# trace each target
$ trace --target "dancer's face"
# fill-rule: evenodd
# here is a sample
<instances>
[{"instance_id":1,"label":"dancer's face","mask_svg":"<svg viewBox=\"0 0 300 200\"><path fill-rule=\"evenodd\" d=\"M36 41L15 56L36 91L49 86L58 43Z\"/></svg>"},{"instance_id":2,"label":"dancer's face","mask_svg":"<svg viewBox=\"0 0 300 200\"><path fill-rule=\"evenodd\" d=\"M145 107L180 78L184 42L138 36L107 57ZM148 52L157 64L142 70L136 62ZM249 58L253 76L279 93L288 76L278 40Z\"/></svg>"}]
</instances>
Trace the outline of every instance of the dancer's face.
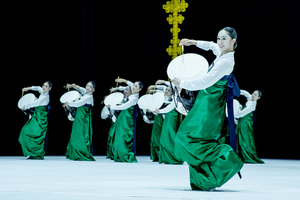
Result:
<instances>
[{"instance_id":1,"label":"dancer's face","mask_svg":"<svg viewBox=\"0 0 300 200\"><path fill-rule=\"evenodd\" d=\"M254 101L258 101L256 100L260 99L258 91L254 91L252 94L252 100Z\"/></svg>"},{"instance_id":2,"label":"dancer's face","mask_svg":"<svg viewBox=\"0 0 300 200\"><path fill-rule=\"evenodd\" d=\"M165 91L165 96L169 97L173 94L172 93L171 87L167 87Z\"/></svg>"},{"instance_id":3,"label":"dancer's face","mask_svg":"<svg viewBox=\"0 0 300 200\"><path fill-rule=\"evenodd\" d=\"M233 46L236 40L235 38L233 39L229 36L228 32L224 30L221 30L218 34L217 39L217 43L220 49L222 54L232 51L233 51Z\"/></svg>"},{"instance_id":4,"label":"dancer's face","mask_svg":"<svg viewBox=\"0 0 300 200\"><path fill-rule=\"evenodd\" d=\"M132 93L133 93L136 94L134 93L139 93L140 91L141 90L138 82L135 82L132 89Z\"/></svg>"},{"instance_id":5,"label":"dancer's face","mask_svg":"<svg viewBox=\"0 0 300 200\"><path fill-rule=\"evenodd\" d=\"M47 82L45 82L42 87L43 91L43 93L46 93L50 91L51 89L51 88Z\"/></svg>"},{"instance_id":6,"label":"dancer's face","mask_svg":"<svg viewBox=\"0 0 300 200\"><path fill-rule=\"evenodd\" d=\"M95 88L94 88L92 83L88 82L90 83L87 83L86 88L86 93L93 93L95 90Z\"/></svg>"},{"instance_id":7,"label":"dancer's face","mask_svg":"<svg viewBox=\"0 0 300 200\"><path fill-rule=\"evenodd\" d=\"M129 97L131 94L131 88L128 86L127 86L124 91L123 93L125 98Z\"/></svg>"}]
</instances>

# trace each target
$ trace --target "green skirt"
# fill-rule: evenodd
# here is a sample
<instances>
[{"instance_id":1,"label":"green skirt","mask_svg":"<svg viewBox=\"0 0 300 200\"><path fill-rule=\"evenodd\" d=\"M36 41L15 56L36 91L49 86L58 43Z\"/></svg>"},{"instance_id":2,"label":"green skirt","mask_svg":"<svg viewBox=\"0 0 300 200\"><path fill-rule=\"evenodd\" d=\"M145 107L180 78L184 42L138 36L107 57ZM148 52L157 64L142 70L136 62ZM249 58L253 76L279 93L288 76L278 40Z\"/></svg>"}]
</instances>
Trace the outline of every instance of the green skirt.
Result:
<instances>
[{"instance_id":1,"label":"green skirt","mask_svg":"<svg viewBox=\"0 0 300 200\"><path fill-rule=\"evenodd\" d=\"M92 121L91 108L85 106L77 107L75 119L72 126L72 130L69 142L67 146L66 157L67 158L71 160L93 161L95 161L95 160L92 155L91 151L92 143Z\"/></svg>"},{"instance_id":2,"label":"green skirt","mask_svg":"<svg viewBox=\"0 0 300 200\"><path fill-rule=\"evenodd\" d=\"M166 114L165 113L165 117L162 128L160 140L160 146L159 163L172 164L181 164L184 162L179 157L175 155L174 145L174 141L175 137L179 124L179 116L180 116L176 109L173 109L173 110Z\"/></svg>"},{"instance_id":3,"label":"green skirt","mask_svg":"<svg viewBox=\"0 0 300 200\"><path fill-rule=\"evenodd\" d=\"M113 151L113 147L114 135L116 127L116 123L113 123L110 128L107 141L107 158L112 159L114 158Z\"/></svg>"},{"instance_id":4,"label":"green skirt","mask_svg":"<svg viewBox=\"0 0 300 200\"><path fill-rule=\"evenodd\" d=\"M151 160L156 161L160 160L159 159L160 147L160 140L162 127L164 119L163 119L162 115L155 115L152 130L150 142L150 156Z\"/></svg>"},{"instance_id":5,"label":"green skirt","mask_svg":"<svg viewBox=\"0 0 300 200\"><path fill-rule=\"evenodd\" d=\"M265 163L260 159L258 157L256 151L254 136L253 123L253 114L252 112L247 115L243 116L245 117L240 118L236 129L237 137L237 152L238 156L242 159L243 162L248 163Z\"/></svg>"},{"instance_id":6,"label":"green skirt","mask_svg":"<svg viewBox=\"0 0 300 200\"><path fill-rule=\"evenodd\" d=\"M44 106L38 106L40 107L36 107L33 115L31 119L29 119L20 132L19 141L21 145L23 153L23 155L32 159L43 159L45 154L45 149L44 151L45 144L45 140L47 129L48 122L47 119L48 115L47 108Z\"/></svg>"},{"instance_id":7,"label":"green skirt","mask_svg":"<svg viewBox=\"0 0 300 200\"><path fill-rule=\"evenodd\" d=\"M204 90L199 91L195 104L181 124L175 138L175 152L185 161L189 164L190 174L190 184L193 190L208 190L213 188L222 186L225 183L238 172L239 172L243 165L241 160L230 146L225 144L220 144L218 141L226 130L225 116L226 96L226 87L227 81L222 81L220 80L212 86Z\"/></svg>"},{"instance_id":8,"label":"green skirt","mask_svg":"<svg viewBox=\"0 0 300 200\"><path fill-rule=\"evenodd\" d=\"M134 115L133 117L134 110L134 106L133 106L129 108L121 111L115 123L116 124L112 133L114 136L112 143L112 148L113 160L117 162L137 162L137 160L133 152L132 153L133 148L134 126Z\"/></svg>"}]
</instances>

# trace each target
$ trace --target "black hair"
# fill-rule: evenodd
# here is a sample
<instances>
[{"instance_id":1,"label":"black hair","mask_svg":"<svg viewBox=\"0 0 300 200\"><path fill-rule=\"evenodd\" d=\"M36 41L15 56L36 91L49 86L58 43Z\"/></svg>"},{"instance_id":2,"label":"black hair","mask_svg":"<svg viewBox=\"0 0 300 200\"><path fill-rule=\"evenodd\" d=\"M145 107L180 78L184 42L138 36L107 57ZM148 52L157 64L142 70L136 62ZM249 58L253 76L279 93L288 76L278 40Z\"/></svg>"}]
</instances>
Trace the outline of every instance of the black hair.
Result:
<instances>
[{"instance_id":1,"label":"black hair","mask_svg":"<svg viewBox=\"0 0 300 200\"><path fill-rule=\"evenodd\" d=\"M49 87L52 88L52 83L49 81L44 82L47 83L48 83Z\"/></svg>"},{"instance_id":2,"label":"black hair","mask_svg":"<svg viewBox=\"0 0 300 200\"><path fill-rule=\"evenodd\" d=\"M258 96L261 97L262 96L262 92L259 90L254 90L258 92Z\"/></svg>"},{"instance_id":3,"label":"black hair","mask_svg":"<svg viewBox=\"0 0 300 200\"><path fill-rule=\"evenodd\" d=\"M141 81L137 81L141 90L142 90L143 86L143 83Z\"/></svg>"},{"instance_id":4,"label":"black hair","mask_svg":"<svg viewBox=\"0 0 300 200\"><path fill-rule=\"evenodd\" d=\"M91 81L87 82L90 83L93 85L93 88L97 87L96 86L95 82Z\"/></svg>"},{"instance_id":5,"label":"black hair","mask_svg":"<svg viewBox=\"0 0 300 200\"><path fill-rule=\"evenodd\" d=\"M231 27L226 27L221 30L223 30L227 31L229 35L232 39L236 39L235 43L234 44L234 50L237 46L237 33L235 29Z\"/></svg>"}]
</instances>

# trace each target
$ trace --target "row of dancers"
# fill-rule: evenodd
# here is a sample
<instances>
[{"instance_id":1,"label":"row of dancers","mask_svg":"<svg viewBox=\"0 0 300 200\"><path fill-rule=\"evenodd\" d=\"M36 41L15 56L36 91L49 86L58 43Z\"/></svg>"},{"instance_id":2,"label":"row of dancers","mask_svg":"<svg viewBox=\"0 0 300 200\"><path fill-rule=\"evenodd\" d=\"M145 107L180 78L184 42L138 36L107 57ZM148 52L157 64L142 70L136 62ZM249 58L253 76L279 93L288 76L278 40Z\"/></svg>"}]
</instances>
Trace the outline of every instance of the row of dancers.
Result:
<instances>
[{"instance_id":1,"label":"row of dancers","mask_svg":"<svg viewBox=\"0 0 300 200\"><path fill-rule=\"evenodd\" d=\"M221 186L242 169L244 163L264 163L257 157L254 139L254 124L253 120L257 102L263 94L257 89L251 94L244 90L238 90L238 95L241 94L247 98L247 102L241 111L236 112L234 116L237 122L234 132L236 136L236 147L228 145L226 138L231 137L228 123L231 119L226 117L226 106L229 95L228 90L229 83L235 78L231 75L234 67L234 50L237 45L237 33L232 27L226 27L218 32L217 43L211 42L182 39L180 45L188 46L194 45L206 51L211 50L216 58L209 68L207 74L200 79L189 81L176 78L170 81L158 80L154 86L149 87L149 90L153 90L164 94L163 106L150 112L154 115L150 146L151 159L160 163L171 164L180 164L187 162L189 166L191 188L197 190L212 190ZM132 82L122 78L114 80L123 86L112 88L111 92L121 91L124 95L123 101L116 105L106 105L111 111L119 111L108 132L107 151L107 157L117 162L138 162L135 155L135 145L136 123L136 117L140 111L138 107L139 94L143 87L142 81ZM66 152L66 157L71 160L79 160L94 161L91 148L92 144L92 135L91 110L94 104L93 95L96 85L90 80L84 88L74 84L67 84L65 88L77 90L84 95L76 102L64 102L64 108L76 107L76 114ZM41 88L36 86L23 88L23 92L34 90L40 93L39 98L31 104L27 105L21 109L25 110L34 107L34 113L21 130L19 140L25 157L32 159L43 159L45 154L44 145L48 122L47 107L49 103L49 92L53 85L47 80ZM186 116L182 120L181 114L177 111L174 93L174 87L191 91L197 91L196 100ZM151 111L142 111L143 115Z\"/></svg>"}]
</instances>

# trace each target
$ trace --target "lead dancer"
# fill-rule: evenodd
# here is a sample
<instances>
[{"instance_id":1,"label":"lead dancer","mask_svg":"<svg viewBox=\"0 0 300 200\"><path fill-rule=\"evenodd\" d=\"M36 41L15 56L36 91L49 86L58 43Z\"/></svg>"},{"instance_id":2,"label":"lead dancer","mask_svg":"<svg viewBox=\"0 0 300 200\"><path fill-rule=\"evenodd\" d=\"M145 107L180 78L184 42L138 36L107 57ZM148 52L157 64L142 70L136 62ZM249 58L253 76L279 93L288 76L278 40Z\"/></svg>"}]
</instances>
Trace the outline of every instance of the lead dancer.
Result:
<instances>
[{"instance_id":1,"label":"lead dancer","mask_svg":"<svg viewBox=\"0 0 300 200\"><path fill-rule=\"evenodd\" d=\"M217 38L217 44L212 42L190 40L188 39L182 39L180 45L190 46L195 45L204 50L212 50L217 57L209 68L208 73L203 77L194 81L182 81L176 78L172 81L176 86L193 91L200 90L194 105L180 126L175 139L175 150L181 158L189 164L190 176L190 185L193 190L213 190L217 187L221 186L237 173L238 173L244 164L241 160L230 146L225 144L221 144L217 141L222 135L224 128L227 124L225 124L226 88L229 76L232 72L234 67L234 50L237 45L236 41L237 37L236 31L230 27L226 27L219 31Z\"/></svg>"}]
</instances>

